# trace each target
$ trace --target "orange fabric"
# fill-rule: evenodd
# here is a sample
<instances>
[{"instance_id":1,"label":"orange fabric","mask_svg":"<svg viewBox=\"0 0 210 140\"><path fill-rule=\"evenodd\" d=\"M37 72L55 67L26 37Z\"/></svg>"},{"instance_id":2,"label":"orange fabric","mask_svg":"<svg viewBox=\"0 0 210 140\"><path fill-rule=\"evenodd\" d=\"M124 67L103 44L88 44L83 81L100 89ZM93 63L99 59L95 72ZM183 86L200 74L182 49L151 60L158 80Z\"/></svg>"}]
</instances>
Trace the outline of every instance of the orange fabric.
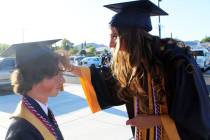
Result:
<instances>
[{"instance_id":1,"label":"orange fabric","mask_svg":"<svg viewBox=\"0 0 210 140\"><path fill-rule=\"evenodd\" d=\"M60 91L64 91L64 85L63 83L60 89Z\"/></svg>"},{"instance_id":2,"label":"orange fabric","mask_svg":"<svg viewBox=\"0 0 210 140\"><path fill-rule=\"evenodd\" d=\"M91 82L91 76L90 69L85 67L81 67L80 70L81 68L81 76L80 81L86 97L86 99L90 108L92 112L93 113L97 112L101 110L100 106L98 102L96 94Z\"/></svg>"},{"instance_id":3,"label":"orange fabric","mask_svg":"<svg viewBox=\"0 0 210 140\"><path fill-rule=\"evenodd\" d=\"M154 140L154 137L155 133L154 128L151 128L150 131L149 138L152 140Z\"/></svg>"},{"instance_id":4,"label":"orange fabric","mask_svg":"<svg viewBox=\"0 0 210 140\"><path fill-rule=\"evenodd\" d=\"M149 101L149 114L153 114L154 110L153 100L152 96L153 98L152 91L152 82L151 84L152 79L150 74L148 72L147 77L148 87L147 85L148 89L148 93Z\"/></svg>"},{"instance_id":5,"label":"orange fabric","mask_svg":"<svg viewBox=\"0 0 210 140\"><path fill-rule=\"evenodd\" d=\"M165 131L166 131L167 135L170 140L181 140L177 131L174 121L167 115L161 115L161 121Z\"/></svg>"}]
</instances>

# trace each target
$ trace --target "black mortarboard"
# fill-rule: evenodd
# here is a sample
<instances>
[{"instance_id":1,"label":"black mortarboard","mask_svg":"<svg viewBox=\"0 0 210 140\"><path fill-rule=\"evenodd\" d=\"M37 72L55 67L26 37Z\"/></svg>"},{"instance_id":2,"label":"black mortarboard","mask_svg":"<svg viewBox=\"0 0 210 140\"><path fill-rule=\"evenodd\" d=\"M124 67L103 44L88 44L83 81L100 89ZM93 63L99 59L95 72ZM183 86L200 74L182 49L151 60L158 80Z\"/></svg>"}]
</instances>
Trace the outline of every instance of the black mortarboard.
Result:
<instances>
[{"instance_id":1,"label":"black mortarboard","mask_svg":"<svg viewBox=\"0 0 210 140\"><path fill-rule=\"evenodd\" d=\"M111 26L118 27L136 27L145 29L147 31L151 31L152 29L151 21L150 16L168 15L167 13L150 1L148 0L139 0L137 1L133 1L120 3L105 5L104 7L108 8L116 12L117 12L117 14L113 16L111 21L110 24Z\"/></svg>"},{"instance_id":2,"label":"black mortarboard","mask_svg":"<svg viewBox=\"0 0 210 140\"><path fill-rule=\"evenodd\" d=\"M17 48L16 51L16 58L17 68L21 68L23 66L29 66L34 64L32 63L36 61L40 58L44 57L48 57L53 56L53 51L48 47L44 46L40 46L34 45L29 46L25 45L27 46L22 46Z\"/></svg>"}]
</instances>

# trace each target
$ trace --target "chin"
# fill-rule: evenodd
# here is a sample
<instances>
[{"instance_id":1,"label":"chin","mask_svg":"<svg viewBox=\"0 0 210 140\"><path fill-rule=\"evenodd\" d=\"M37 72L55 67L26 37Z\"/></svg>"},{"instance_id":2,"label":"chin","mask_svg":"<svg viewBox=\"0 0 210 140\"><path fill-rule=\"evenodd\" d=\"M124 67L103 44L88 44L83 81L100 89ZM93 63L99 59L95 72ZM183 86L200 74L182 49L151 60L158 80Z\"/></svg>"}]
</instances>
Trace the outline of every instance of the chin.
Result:
<instances>
[{"instance_id":1,"label":"chin","mask_svg":"<svg viewBox=\"0 0 210 140\"><path fill-rule=\"evenodd\" d=\"M59 94L59 90L54 91L56 92L52 92L50 96L53 97L57 96Z\"/></svg>"}]
</instances>

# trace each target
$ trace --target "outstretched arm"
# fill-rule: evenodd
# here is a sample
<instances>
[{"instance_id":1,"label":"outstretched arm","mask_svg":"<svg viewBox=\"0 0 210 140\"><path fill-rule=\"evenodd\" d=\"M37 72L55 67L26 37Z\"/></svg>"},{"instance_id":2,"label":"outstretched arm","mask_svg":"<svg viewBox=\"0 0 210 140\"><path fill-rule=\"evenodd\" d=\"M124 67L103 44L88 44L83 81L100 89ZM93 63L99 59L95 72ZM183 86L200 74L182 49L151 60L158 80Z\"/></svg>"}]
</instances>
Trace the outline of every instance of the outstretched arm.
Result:
<instances>
[{"instance_id":1,"label":"outstretched arm","mask_svg":"<svg viewBox=\"0 0 210 140\"><path fill-rule=\"evenodd\" d=\"M82 67L73 65L71 64L70 64L66 66L66 71L70 72L76 75L77 76L82 77L81 71Z\"/></svg>"}]
</instances>

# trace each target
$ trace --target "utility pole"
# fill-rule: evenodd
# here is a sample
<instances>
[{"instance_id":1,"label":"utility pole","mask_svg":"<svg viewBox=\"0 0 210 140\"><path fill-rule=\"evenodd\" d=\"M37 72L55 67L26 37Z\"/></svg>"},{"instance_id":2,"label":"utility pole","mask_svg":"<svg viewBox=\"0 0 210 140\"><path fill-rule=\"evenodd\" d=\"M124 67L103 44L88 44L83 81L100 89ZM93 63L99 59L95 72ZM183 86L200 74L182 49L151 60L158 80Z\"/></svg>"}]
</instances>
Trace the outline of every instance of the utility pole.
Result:
<instances>
[{"instance_id":1,"label":"utility pole","mask_svg":"<svg viewBox=\"0 0 210 140\"><path fill-rule=\"evenodd\" d=\"M159 34L160 39L161 37L161 29L160 16L158 16L158 20L159 18L158 22ZM158 7L160 7L160 4L161 0L158 0Z\"/></svg>"},{"instance_id":2,"label":"utility pole","mask_svg":"<svg viewBox=\"0 0 210 140\"><path fill-rule=\"evenodd\" d=\"M25 30L26 29L22 28L22 43L24 43L24 34Z\"/></svg>"}]
</instances>

